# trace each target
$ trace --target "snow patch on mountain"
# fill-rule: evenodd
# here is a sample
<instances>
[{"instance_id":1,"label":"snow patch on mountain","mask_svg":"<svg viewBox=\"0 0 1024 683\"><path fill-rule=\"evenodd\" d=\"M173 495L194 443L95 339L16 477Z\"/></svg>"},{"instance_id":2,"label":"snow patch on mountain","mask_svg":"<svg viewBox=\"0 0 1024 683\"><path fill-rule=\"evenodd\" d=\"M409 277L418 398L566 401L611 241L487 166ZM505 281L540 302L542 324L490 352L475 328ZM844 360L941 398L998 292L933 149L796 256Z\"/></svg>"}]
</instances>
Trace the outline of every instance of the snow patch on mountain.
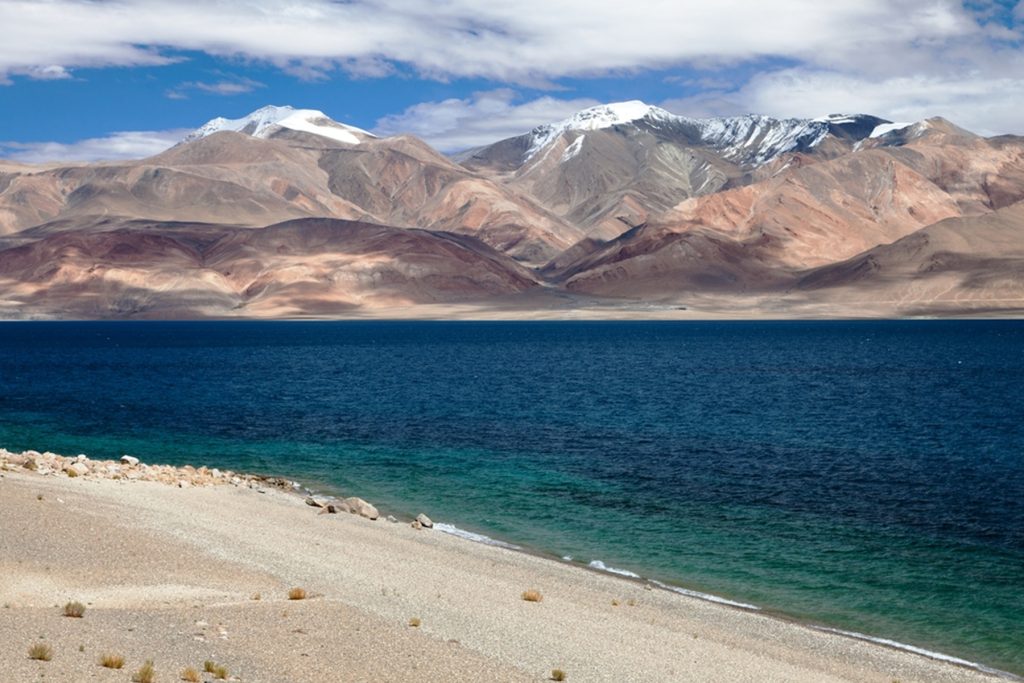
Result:
<instances>
[{"instance_id":1,"label":"snow patch on mountain","mask_svg":"<svg viewBox=\"0 0 1024 683\"><path fill-rule=\"evenodd\" d=\"M718 150L723 156L731 161L761 165L784 153L799 149L813 148L820 143L829 132L829 125L836 121L826 121L794 119L778 119L757 115L690 120L701 130L701 142Z\"/></svg>"},{"instance_id":2,"label":"snow patch on mountain","mask_svg":"<svg viewBox=\"0 0 1024 683\"><path fill-rule=\"evenodd\" d=\"M580 135L567 147L561 158L561 162L566 162L578 155L581 150L585 135Z\"/></svg>"},{"instance_id":3,"label":"snow patch on mountain","mask_svg":"<svg viewBox=\"0 0 1024 683\"><path fill-rule=\"evenodd\" d=\"M895 122L897 123L889 123L876 126L868 138L876 138L881 137L891 132L905 129L915 124L912 123L902 122L904 123Z\"/></svg>"},{"instance_id":4,"label":"snow patch on mountain","mask_svg":"<svg viewBox=\"0 0 1024 683\"><path fill-rule=\"evenodd\" d=\"M362 141L357 135L375 137L366 131L331 120L322 111L307 109L296 109L290 106L266 106L238 119L230 119L219 117L211 120L184 138L183 143L205 137L217 132L230 131L245 133L258 138L268 138L283 129L309 133L347 144L357 145Z\"/></svg>"}]
</instances>

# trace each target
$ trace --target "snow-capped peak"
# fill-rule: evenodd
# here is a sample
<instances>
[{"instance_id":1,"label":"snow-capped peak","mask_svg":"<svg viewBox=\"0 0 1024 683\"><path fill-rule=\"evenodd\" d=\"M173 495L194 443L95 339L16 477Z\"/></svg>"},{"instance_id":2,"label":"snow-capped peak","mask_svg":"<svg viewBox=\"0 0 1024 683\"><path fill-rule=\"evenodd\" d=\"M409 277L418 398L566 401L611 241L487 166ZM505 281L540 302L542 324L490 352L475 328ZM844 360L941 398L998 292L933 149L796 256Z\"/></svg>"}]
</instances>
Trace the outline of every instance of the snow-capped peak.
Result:
<instances>
[{"instance_id":1,"label":"snow-capped peak","mask_svg":"<svg viewBox=\"0 0 1024 683\"><path fill-rule=\"evenodd\" d=\"M563 133L570 131L584 131L601 129L629 123L645 118L653 118L672 117L673 115L666 111L638 100L599 105L582 110L559 122L539 126L531 131L532 143L523 160L528 160L544 147Z\"/></svg>"},{"instance_id":2,"label":"snow-capped peak","mask_svg":"<svg viewBox=\"0 0 1024 683\"><path fill-rule=\"evenodd\" d=\"M269 105L261 108L239 119L230 119L219 117L211 120L185 137L182 142L188 142L222 131L232 131L245 133L258 138L268 138L282 129L286 129L309 133L347 144L360 144L360 136L375 137L366 131L334 121L321 111L309 109L296 109L290 106L277 106Z\"/></svg>"},{"instance_id":3,"label":"snow-capped peak","mask_svg":"<svg viewBox=\"0 0 1024 683\"><path fill-rule=\"evenodd\" d=\"M523 158L524 163L528 162L562 135L570 131L588 131L624 125L631 125L681 137L689 142L713 148L725 158L737 163L759 165L766 163L783 153L814 148L831 133L855 140L868 136L876 125L888 123L884 120L862 115L834 114L813 119L780 119L757 115L703 118L699 119L677 115L655 106L634 100L596 106L583 110L560 122L539 126L530 132L530 144ZM565 151L562 161L573 158L580 149L574 140Z\"/></svg>"}]
</instances>

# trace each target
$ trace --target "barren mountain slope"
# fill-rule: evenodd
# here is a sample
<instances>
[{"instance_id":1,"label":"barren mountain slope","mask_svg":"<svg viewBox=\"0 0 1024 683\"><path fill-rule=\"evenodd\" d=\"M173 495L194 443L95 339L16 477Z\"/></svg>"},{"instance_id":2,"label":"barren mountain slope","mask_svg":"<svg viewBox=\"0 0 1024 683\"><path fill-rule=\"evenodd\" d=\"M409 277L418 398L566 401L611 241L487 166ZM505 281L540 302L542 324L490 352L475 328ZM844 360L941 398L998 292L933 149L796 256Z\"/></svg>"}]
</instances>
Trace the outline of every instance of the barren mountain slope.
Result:
<instances>
[{"instance_id":1,"label":"barren mountain slope","mask_svg":"<svg viewBox=\"0 0 1024 683\"><path fill-rule=\"evenodd\" d=\"M421 141L411 136L400 136L367 142L353 148L325 151L319 163L329 176L329 187L332 192L357 204L384 224L435 229L473 235L500 250L526 262L543 263L570 246L584 235L582 231L536 205L534 201L518 192L472 173L438 153Z\"/></svg>"},{"instance_id":2,"label":"barren mountain slope","mask_svg":"<svg viewBox=\"0 0 1024 683\"><path fill-rule=\"evenodd\" d=\"M585 242L551 263L544 273L573 290L608 296L664 296L706 288L720 291L772 290L801 270L847 259L881 244L887 244L945 218L961 215L958 203L942 189L893 157L886 149L867 150L808 165L795 163L770 179L744 187L686 200L647 226L628 232L608 244Z\"/></svg>"},{"instance_id":3,"label":"barren mountain slope","mask_svg":"<svg viewBox=\"0 0 1024 683\"><path fill-rule=\"evenodd\" d=\"M123 216L165 221L184 221L259 226L288 219L313 216L363 220L400 227L423 227L472 234L524 261L545 262L581 238L584 234L513 190L473 175L416 139L405 136L383 139L368 137L357 144L348 144L302 131L280 129L263 138L229 130L216 131L194 138L146 160L0 173L0 234L11 234L42 223L100 216Z\"/></svg>"},{"instance_id":4,"label":"barren mountain slope","mask_svg":"<svg viewBox=\"0 0 1024 683\"><path fill-rule=\"evenodd\" d=\"M223 132L173 148L153 157L134 162L74 166L15 176L0 193L0 229L9 234L48 221L98 215L126 216L158 220L221 223L257 226L295 217L326 214L345 218L362 216L362 210L326 190L327 175L316 166L316 152L292 147L281 141L256 139L239 133Z\"/></svg>"},{"instance_id":5,"label":"barren mountain slope","mask_svg":"<svg viewBox=\"0 0 1024 683\"><path fill-rule=\"evenodd\" d=\"M527 290L537 285L530 273L510 259L471 237L328 219L301 219L263 228L225 228L216 226L177 224L156 232L152 224L129 223L103 232L59 232L30 243L0 251L0 316L55 315L66 317L187 317L232 316L271 317L350 314L363 307L489 299Z\"/></svg>"},{"instance_id":6,"label":"barren mountain slope","mask_svg":"<svg viewBox=\"0 0 1024 683\"><path fill-rule=\"evenodd\" d=\"M531 132L456 156L465 167L487 174L536 198L539 203L583 228L591 238L611 239L687 198L705 195L767 177L760 169L774 166L793 153L813 152L816 158L829 158L849 151L860 140L867 137L884 120L866 116L828 117L817 120L779 120L755 115L717 119L690 119L638 102L623 102L586 109L561 122L538 127Z\"/></svg>"},{"instance_id":7,"label":"barren mountain slope","mask_svg":"<svg viewBox=\"0 0 1024 683\"><path fill-rule=\"evenodd\" d=\"M961 211L955 200L928 179L881 150L867 150L808 166L792 167L770 179L744 187L685 201L655 220L684 232L695 225L712 228L739 240L760 240L762 252L783 268L800 269L844 259L880 244L888 243L943 218L960 215Z\"/></svg>"},{"instance_id":8,"label":"barren mountain slope","mask_svg":"<svg viewBox=\"0 0 1024 683\"><path fill-rule=\"evenodd\" d=\"M891 244L879 246L843 262L820 267L804 275L793 291L847 303L892 304L905 313L914 313L924 309L946 311L982 309L997 311L1024 310L1024 201L985 215L948 219L922 229Z\"/></svg>"}]
</instances>

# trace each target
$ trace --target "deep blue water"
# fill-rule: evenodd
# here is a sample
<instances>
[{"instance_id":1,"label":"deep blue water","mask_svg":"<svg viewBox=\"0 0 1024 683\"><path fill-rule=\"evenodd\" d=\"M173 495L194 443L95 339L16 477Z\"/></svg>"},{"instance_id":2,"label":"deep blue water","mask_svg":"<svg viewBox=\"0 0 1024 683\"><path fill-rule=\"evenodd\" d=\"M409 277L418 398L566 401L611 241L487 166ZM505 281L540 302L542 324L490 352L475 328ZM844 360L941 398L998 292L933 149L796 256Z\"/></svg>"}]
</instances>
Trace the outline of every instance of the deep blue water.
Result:
<instances>
[{"instance_id":1,"label":"deep blue water","mask_svg":"<svg viewBox=\"0 0 1024 683\"><path fill-rule=\"evenodd\" d=\"M435 519L583 563L596 559L659 580L761 606L796 618L894 639L1024 674L1024 321L892 321L888 322L795 322L649 323L205 322L3 323L0 327L0 446L107 457L131 453L149 462L194 463L282 475L367 498L397 515L426 511Z\"/></svg>"}]
</instances>

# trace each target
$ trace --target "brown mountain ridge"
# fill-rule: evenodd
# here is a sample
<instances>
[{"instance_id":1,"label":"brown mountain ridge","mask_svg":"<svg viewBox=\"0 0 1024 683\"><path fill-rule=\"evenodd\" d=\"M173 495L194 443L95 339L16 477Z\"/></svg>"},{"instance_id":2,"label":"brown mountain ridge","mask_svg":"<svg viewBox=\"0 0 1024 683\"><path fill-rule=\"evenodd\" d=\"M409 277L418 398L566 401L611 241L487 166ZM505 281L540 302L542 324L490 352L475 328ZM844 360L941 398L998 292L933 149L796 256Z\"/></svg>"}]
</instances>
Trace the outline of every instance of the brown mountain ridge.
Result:
<instances>
[{"instance_id":1,"label":"brown mountain ridge","mask_svg":"<svg viewBox=\"0 0 1024 683\"><path fill-rule=\"evenodd\" d=\"M215 119L162 154L138 161L35 165L0 162L0 317L158 317L551 316L770 316L1019 315L1024 303L1024 137L982 138L939 118L904 126L873 117L836 115L810 120L745 117L691 120L635 101L597 107L493 145L447 158L411 135L382 138L329 120L320 112L270 107L238 120Z\"/></svg>"}]
</instances>

